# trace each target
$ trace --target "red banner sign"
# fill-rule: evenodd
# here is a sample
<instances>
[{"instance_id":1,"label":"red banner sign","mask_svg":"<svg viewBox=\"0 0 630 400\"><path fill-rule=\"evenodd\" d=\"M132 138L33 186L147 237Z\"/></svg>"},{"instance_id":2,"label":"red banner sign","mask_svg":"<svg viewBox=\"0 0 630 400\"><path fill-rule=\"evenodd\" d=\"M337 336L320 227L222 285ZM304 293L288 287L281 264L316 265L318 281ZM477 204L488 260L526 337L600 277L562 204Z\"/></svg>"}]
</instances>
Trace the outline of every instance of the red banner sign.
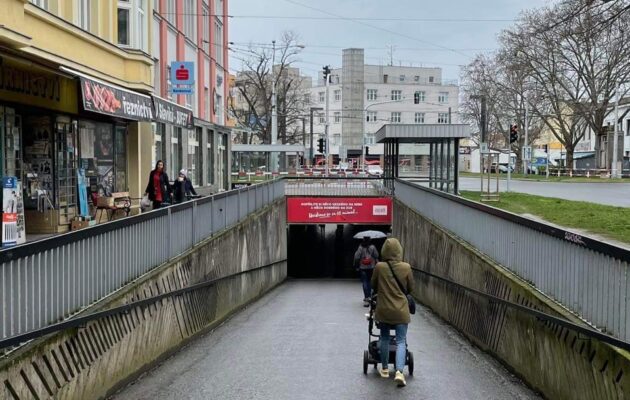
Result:
<instances>
[{"instance_id":1,"label":"red banner sign","mask_svg":"<svg viewBox=\"0 0 630 400\"><path fill-rule=\"evenodd\" d=\"M328 223L335 224L357 223L355 224L383 224L390 225L392 222L392 199L387 197L378 198L362 197L349 198L333 197L289 197L287 200L287 223L322 224Z\"/></svg>"}]
</instances>

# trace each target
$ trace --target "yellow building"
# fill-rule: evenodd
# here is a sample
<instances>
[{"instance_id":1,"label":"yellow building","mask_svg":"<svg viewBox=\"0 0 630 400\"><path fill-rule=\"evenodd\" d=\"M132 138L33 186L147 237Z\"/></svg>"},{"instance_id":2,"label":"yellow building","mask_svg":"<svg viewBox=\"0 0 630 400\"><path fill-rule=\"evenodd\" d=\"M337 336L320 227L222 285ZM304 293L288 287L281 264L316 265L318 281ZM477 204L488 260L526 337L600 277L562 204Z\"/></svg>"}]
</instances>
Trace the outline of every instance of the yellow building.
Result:
<instances>
[{"instance_id":1,"label":"yellow building","mask_svg":"<svg viewBox=\"0 0 630 400\"><path fill-rule=\"evenodd\" d=\"M149 56L153 0L0 0L0 171L3 176L15 176L22 182L26 230L27 234L51 233L67 230L75 217L92 213L85 200L116 192L130 192L130 197L141 197L151 158L151 146L140 146L141 141L151 142L152 101L149 95L152 90L154 60ZM85 193L80 182L85 182L87 187Z\"/></svg>"}]
</instances>

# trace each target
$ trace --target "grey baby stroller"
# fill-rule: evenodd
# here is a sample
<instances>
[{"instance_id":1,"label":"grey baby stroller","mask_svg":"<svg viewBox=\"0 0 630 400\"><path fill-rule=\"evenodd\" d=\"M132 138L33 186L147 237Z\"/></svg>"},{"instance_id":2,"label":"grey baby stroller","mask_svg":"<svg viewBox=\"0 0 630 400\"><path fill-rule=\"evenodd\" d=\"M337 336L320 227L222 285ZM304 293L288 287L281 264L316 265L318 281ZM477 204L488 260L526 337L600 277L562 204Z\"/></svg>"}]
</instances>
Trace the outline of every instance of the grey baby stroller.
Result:
<instances>
[{"instance_id":1,"label":"grey baby stroller","mask_svg":"<svg viewBox=\"0 0 630 400\"><path fill-rule=\"evenodd\" d=\"M363 368L364 374L367 374L368 369L368 365L372 364L375 369L380 362L381 362L379 341L380 335L374 334L373 331L374 326L379 327L379 323L374 320L374 315L376 306L377 296L375 293L369 300L369 312L366 316L368 323L368 330L369 338L368 349L364 351ZM396 349L397 345L395 336L390 335L389 352L389 363L394 365L396 357ZM413 377L414 367L414 360L413 353L406 348L406 354L405 365L407 365L409 375ZM372 338L376 338L376 340L372 340Z\"/></svg>"}]
</instances>

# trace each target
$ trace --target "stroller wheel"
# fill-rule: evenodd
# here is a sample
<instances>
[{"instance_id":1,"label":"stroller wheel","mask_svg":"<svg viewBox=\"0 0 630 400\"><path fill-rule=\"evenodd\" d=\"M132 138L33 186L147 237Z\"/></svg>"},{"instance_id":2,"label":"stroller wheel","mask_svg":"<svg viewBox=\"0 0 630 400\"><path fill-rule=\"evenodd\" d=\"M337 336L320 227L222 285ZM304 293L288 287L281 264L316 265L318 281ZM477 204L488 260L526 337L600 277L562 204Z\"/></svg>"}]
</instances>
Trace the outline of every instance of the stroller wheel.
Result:
<instances>
[{"instance_id":1,"label":"stroller wheel","mask_svg":"<svg viewBox=\"0 0 630 400\"><path fill-rule=\"evenodd\" d=\"M363 373L366 374L367 374L368 367L369 361L369 353L366 349L364 352L363 365Z\"/></svg>"},{"instance_id":2,"label":"stroller wheel","mask_svg":"<svg viewBox=\"0 0 630 400\"><path fill-rule=\"evenodd\" d=\"M414 368L414 359L412 351L407 353L407 357L408 371L410 376L413 376Z\"/></svg>"}]
</instances>

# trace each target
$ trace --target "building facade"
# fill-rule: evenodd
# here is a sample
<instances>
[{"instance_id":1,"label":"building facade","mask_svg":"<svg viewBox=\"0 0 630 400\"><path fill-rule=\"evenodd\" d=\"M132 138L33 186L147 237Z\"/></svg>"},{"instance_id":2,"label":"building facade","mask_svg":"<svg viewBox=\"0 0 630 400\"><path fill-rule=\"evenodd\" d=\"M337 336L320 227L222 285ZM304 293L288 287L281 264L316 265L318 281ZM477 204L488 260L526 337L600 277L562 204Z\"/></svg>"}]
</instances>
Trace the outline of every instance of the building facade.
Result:
<instances>
[{"instance_id":1,"label":"building facade","mask_svg":"<svg viewBox=\"0 0 630 400\"><path fill-rule=\"evenodd\" d=\"M123 191L141 193L146 177L141 177L142 161L138 148L153 116L151 96L153 61L148 52L148 38L153 30L148 17L151 9L148 1L130 1L122 12L116 2L102 2L83 0L3 0L0 15L0 170L3 177L16 177L23 189L15 191L23 212L17 227L19 234L49 234L69 230L71 221L76 217L87 213L87 196L79 196L80 181L89 195L98 196Z\"/></svg>"},{"instance_id":2,"label":"building facade","mask_svg":"<svg viewBox=\"0 0 630 400\"><path fill-rule=\"evenodd\" d=\"M202 193L229 189L230 139L230 130L227 125L229 88L228 59L228 0L155 0L155 9L153 15L153 24L157 33L153 36L153 55L155 59L154 78L155 95L164 101L167 116L173 116L175 109L181 113L192 113L192 119L186 123L166 118L153 124L153 165L158 159L166 162L168 174L175 177L180 169L187 169L193 184L202 187ZM173 94L174 85L171 79L171 67L184 60L195 64L193 94Z\"/></svg>"},{"instance_id":3,"label":"building facade","mask_svg":"<svg viewBox=\"0 0 630 400\"><path fill-rule=\"evenodd\" d=\"M455 82L444 82L440 68L404 67L364 64L364 49L344 49L342 57L342 67L331 71L331 82L329 86L329 137L331 154L339 154L340 146L345 146L349 158L360 156L363 143L368 144L370 156L379 156L383 154L383 146L374 144L374 133L386 123L405 124L441 124L458 123L459 89ZM325 107L326 91L323 73L320 73L317 86L311 88L311 102L314 107ZM325 116L323 112L318 112L314 122L314 132L324 133ZM404 147L404 151L413 153L414 149Z\"/></svg>"},{"instance_id":4,"label":"building facade","mask_svg":"<svg viewBox=\"0 0 630 400\"><path fill-rule=\"evenodd\" d=\"M141 198L147 185L147 178L157 159L165 160L172 180L180 169L186 169L201 194L229 188L229 129L225 128L227 51L227 1L149 0L3 0L0 15L0 172L3 177L16 177L23 187L13 193L19 198L24 217L18 222L28 235L66 232L77 217L88 217L99 197L111 197L112 193L127 192L131 198ZM189 61L196 62L195 90L191 96L171 96L169 88L168 68L171 61Z\"/></svg>"}]
</instances>

